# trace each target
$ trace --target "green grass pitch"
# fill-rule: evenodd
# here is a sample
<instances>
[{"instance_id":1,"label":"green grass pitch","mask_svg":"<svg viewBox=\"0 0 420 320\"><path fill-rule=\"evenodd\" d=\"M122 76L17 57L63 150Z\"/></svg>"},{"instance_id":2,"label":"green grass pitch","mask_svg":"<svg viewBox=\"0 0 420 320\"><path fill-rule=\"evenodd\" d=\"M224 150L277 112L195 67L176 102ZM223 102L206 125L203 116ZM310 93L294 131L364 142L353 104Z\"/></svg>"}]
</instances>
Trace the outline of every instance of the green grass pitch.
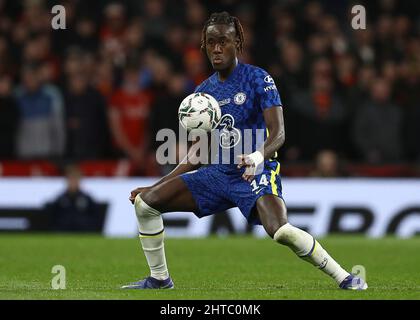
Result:
<instances>
[{"instance_id":1,"label":"green grass pitch","mask_svg":"<svg viewBox=\"0 0 420 320\"><path fill-rule=\"evenodd\" d=\"M193 299L339 299L420 299L420 237L408 239L383 238L375 239L353 236L336 236L320 239L321 243L338 262L349 271L355 265L365 266L369 290L361 292L339 290L334 281L306 262L300 260L287 248L279 245L268 239L258 239L246 236L237 237L194 239L166 239L166 248L168 265L175 284L175 290L120 290L119 286L140 279L149 272L138 239L110 239L92 235L65 235L1 234L0 239L0 299ZM66 290L52 290L51 285L52 276L51 270L54 265L63 265L66 269Z\"/></svg>"}]
</instances>

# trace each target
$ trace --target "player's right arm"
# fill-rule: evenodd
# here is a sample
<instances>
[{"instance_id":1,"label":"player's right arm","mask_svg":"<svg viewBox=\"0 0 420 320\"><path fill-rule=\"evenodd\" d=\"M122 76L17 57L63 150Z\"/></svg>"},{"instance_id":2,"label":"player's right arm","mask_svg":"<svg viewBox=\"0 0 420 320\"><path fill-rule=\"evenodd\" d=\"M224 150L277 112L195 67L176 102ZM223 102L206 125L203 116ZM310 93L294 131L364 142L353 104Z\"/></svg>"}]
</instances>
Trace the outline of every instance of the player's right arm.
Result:
<instances>
[{"instance_id":1,"label":"player's right arm","mask_svg":"<svg viewBox=\"0 0 420 320\"><path fill-rule=\"evenodd\" d=\"M198 159L197 153L195 149L190 147L187 154L181 162L177 165L175 169L170 172L170 173L163 177L157 182L154 185L146 187L140 187L132 190L130 195L129 200L134 204L135 197L140 193L146 190L154 187L172 178L179 176L184 173L194 170L198 169L202 164L194 160ZM193 145L200 141L195 141L191 144Z\"/></svg>"}]
</instances>

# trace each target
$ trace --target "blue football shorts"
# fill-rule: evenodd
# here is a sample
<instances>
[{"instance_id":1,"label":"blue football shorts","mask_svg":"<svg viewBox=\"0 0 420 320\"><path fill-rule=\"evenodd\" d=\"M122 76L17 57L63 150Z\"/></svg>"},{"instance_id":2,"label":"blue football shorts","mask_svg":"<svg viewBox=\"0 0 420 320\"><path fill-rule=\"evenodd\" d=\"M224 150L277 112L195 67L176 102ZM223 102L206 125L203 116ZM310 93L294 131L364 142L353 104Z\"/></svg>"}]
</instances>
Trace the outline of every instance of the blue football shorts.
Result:
<instances>
[{"instance_id":1,"label":"blue football shorts","mask_svg":"<svg viewBox=\"0 0 420 320\"><path fill-rule=\"evenodd\" d=\"M253 209L258 198L264 195L272 194L283 199L280 172L280 163L275 160L267 160L264 164L264 169L260 174L256 175L253 181L249 182L245 181L242 177L245 168L237 169L236 166L216 165L209 165L201 167L197 170L183 174L180 176L186 184L194 199L200 212L194 212L200 218L206 216L222 212L233 207L238 207L244 216L250 224L261 224L259 218L253 214Z\"/></svg>"}]
</instances>

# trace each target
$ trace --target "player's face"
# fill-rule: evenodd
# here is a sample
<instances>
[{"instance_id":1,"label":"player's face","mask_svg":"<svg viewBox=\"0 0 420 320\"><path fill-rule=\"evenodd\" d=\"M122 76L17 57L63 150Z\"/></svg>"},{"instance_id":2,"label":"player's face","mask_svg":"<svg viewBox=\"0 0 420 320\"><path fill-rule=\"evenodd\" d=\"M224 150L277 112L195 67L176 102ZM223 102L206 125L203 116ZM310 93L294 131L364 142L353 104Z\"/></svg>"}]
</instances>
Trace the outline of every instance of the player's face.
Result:
<instances>
[{"instance_id":1,"label":"player's face","mask_svg":"<svg viewBox=\"0 0 420 320\"><path fill-rule=\"evenodd\" d=\"M207 55L213 67L216 71L220 71L228 69L234 64L237 55L238 39L236 35L235 29L233 26L223 25L212 25L207 28L206 33L206 42L205 46Z\"/></svg>"}]
</instances>

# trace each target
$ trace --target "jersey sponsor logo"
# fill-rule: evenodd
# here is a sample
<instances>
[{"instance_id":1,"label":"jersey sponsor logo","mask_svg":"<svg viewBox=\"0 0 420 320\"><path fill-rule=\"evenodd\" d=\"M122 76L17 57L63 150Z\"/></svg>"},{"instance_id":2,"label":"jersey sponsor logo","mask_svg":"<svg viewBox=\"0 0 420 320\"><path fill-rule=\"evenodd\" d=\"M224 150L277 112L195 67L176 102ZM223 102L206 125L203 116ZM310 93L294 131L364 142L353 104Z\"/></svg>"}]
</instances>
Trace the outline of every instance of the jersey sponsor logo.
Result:
<instances>
[{"instance_id":1,"label":"jersey sponsor logo","mask_svg":"<svg viewBox=\"0 0 420 320\"><path fill-rule=\"evenodd\" d=\"M267 92L271 90L277 90L277 88L275 84L268 86L264 88L264 92Z\"/></svg>"},{"instance_id":2,"label":"jersey sponsor logo","mask_svg":"<svg viewBox=\"0 0 420 320\"><path fill-rule=\"evenodd\" d=\"M220 147L227 149L236 146L239 142L241 138L241 133L238 129L234 127L234 120L233 116L229 114L224 114L226 115L223 115L220 122L220 126L222 126L222 129L220 130L219 143Z\"/></svg>"},{"instance_id":3,"label":"jersey sponsor logo","mask_svg":"<svg viewBox=\"0 0 420 320\"><path fill-rule=\"evenodd\" d=\"M272 84L274 84L274 79L269 75L268 75L264 78L264 82Z\"/></svg>"},{"instance_id":4,"label":"jersey sponsor logo","mask_svg":"<svg viewBox=\"0 0 420 320\"><path fill-rule=\"evenodd\" d=\"M244 92L240 92L238 93L234 96L234 100L235 104L240 105L241 105L245 102L246 98L246 94Z\"/></svg>"},{"instance_id":5,"label":"jersey sponsor logo","mask_svg":"<svg viewBox=\"0 0 420 320\"><path fill-rule=\"evenodd\" d=\"M225 99L224 99L220 101L218 101L220 107L224 106L225 105L230 103L231 101L231 99L229 98Z\"/></svg>"}]
</instances>

